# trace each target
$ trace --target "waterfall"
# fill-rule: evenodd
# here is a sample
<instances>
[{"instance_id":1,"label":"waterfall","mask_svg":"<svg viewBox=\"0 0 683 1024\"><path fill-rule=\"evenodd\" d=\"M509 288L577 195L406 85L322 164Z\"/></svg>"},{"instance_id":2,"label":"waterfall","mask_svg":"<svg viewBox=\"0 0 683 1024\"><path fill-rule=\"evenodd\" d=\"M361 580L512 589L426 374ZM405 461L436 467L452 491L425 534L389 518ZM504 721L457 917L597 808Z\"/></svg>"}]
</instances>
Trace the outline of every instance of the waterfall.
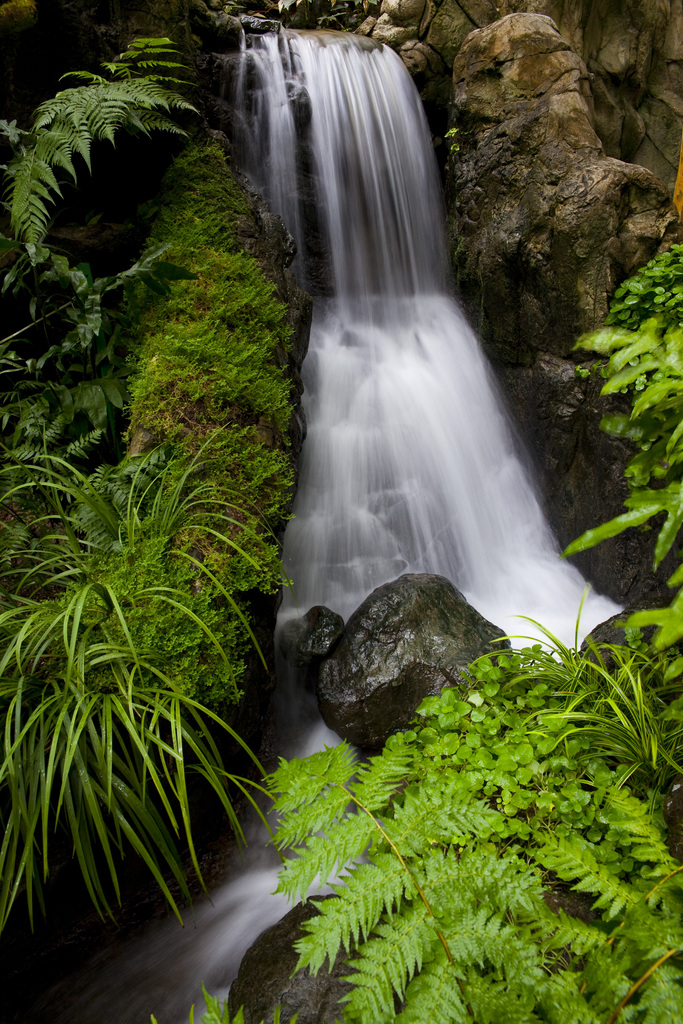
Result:
<instances>
[{"instance_id":1,"label":"waterfall","mask_svg":"<svg viewBox=\"0 0 683 1024\"><path fill-rule=\"evenodd\" d=\"M435 572L448 576L481 613L511 633L528 632L514 616L537 618L566 641L571 640L584 582L576 570L562 561L518 451L492 375L476 340L448 289L443 201L428 128L417 91L396 52L355 35L326 32L285 33L252 37L248 72L237 85L237 104L243 112L236 143L244 168L295 237L299 251L298 277L317 295L310 348L304 369L304 404L308 428L293 519L286 533L284 562L294 587L282 615L326 604L346 617L374 588L406 572ZM593 595L584 614L584 629L615 612L612 603ZM315 223L313 250L306 223Z\"/></svg>"},{"instance_id":2,"label":"waterfall","mask_svg":"<svg viewBox=\"0 0 683 1024\"><path fill-rule=\"evenodd\" d=\"M530 631L513 616L523 614L539 620L565 640L571 640L584 582L577 571L561 560L520 455L493 379L476 340L449 292L442 200L428 129L416 89L396 53L362 38L338 33L282 33L252 37L232 89L237 107L235 148L243 169L284 220L297 243L296 273L316 296L310 351L304 367L307 432L293 522L287 527L284 558L294 589L284 593L283 619L320 602L347 616L375 587L405 572L436 572L448 576L485 616L512 633ZM41 1000L27 1018L28 1024L97 1024L108 1018L123 1024L147 1024L152 1011L163 1024L186 1024L190 1002L200 1000L200 980L217 995L224 992L245 949L287 908L272 896L276 870L255 844L250 848L251 870L230 880L195 910L193 924L181 931L175 921L149 925L142 936L122 946L114 958L106 949ZM612 602L592 594L584 611L583 631L617 611ZM289 713L297 723L296 752L300 757L313 750L321 734L301 734L306 714L290 700Z\"/></svg>"}]
</instances>

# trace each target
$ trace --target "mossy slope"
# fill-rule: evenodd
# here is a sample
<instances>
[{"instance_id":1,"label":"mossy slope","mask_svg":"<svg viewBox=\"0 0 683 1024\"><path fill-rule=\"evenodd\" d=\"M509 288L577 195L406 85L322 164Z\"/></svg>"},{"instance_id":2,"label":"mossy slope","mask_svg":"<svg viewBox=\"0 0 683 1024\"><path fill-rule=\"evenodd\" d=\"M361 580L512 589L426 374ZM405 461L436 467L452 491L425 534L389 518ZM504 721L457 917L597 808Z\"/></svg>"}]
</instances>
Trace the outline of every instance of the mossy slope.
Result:
<instances>
[{"instance_id":1,"label":"mossy slope","mask_svg":"<svg viewBox=\"0 0 683 1024\"><path fill-rule=\"evenodd\" d=\"M147 300L141 311L137 351L137 370L132 380L131 434L143 428L191 459L199 455L203 478L212 484L212 500L229 507L236 522L234 540L246 552L246 558L221 545L202 549L202 556L233 596L255 588L270 594L280 585L279 549L274 533L287 513L293 477L286 430L291 412L289 383L284 372L291 328L286 322L286 307L276 299L273 285L266 280L256 260L241 249L237 240L240 218L252 216L249 205L231 173L221 150L209 142L193 142L175 161L165 177L151 242L171 244L164 258L194 272L196 280L177 282L171 295ZM238 678L247 634L240 624L231 653ZM187 546L194 542L191 536L183 539Z\"/></svg>"}]
</instances>

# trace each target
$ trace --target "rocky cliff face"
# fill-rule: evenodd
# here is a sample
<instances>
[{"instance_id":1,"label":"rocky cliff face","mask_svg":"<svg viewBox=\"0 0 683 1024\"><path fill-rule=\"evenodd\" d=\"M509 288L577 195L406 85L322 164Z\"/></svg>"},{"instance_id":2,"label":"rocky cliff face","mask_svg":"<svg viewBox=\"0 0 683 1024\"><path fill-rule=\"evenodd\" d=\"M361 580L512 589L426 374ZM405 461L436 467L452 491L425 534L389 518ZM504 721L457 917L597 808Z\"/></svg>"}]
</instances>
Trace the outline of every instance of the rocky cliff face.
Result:
<instances>
[{"instance_id":1,"label":"rocky cliff face","mask_svg":"<svg viewBox=\"0 0 683 1024\"><path fill-rule=\"evenodd\" d=\"M468 33L491 24L510 13L544 14L552 18L565 41L586 65L590 83L587 96L592 124L608 156L634 162L655 172L672 191L679 159L683 121L683 7L672 0L473 0L382 0L379 18L369 17L361 31L397 50L414 76L425 100L446 103L449 97L452 66Z\"/></svg>"},{"instance_id":2,"label":"rocky cliff face","mask_svg":"<svg viewBox=\"0 0 683 1024\"><path fill-rule=\"evenodd\" d=\"M666 185L651 170L608 156L595 129L590 73L549 17L516 12L468 35L454 62L452 112L460 147L450 155L448 186L453 262L461 295L515 399L514 406L536 459L549 514L562 544L620 511L625 489L620 473L627 455L622 444L600 434L599 421L606 411L595 379L576 377L572 350L578 336L603 323L616 285L682 234ZM637 600L651 587L648 537L632 533L583 557L582 568L593 581L625 601Z\"/></svg>"}]
</instances>

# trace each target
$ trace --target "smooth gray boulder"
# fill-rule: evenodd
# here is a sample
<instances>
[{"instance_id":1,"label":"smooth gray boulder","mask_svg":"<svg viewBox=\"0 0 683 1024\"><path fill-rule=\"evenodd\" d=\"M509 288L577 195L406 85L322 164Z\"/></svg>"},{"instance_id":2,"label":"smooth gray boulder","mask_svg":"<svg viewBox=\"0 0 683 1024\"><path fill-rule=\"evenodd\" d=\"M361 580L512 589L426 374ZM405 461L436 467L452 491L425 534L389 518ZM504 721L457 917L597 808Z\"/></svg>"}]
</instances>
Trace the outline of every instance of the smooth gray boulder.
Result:
<instances>
[{"instance_id":1,"label":"smooth gray boulder","mask_svg":"<svg viewBox=\"0 0 683 1024\"><path fill-rule=\"evenodd\" d=\"M463 671L470 662L483 653L499 651L503 645L493 642L505 634L479 614L444 576L428 574L407 574L376 589L359 607L348 620L345 633L332 655L320 663L317 692L320 711L327 725L352 744L368 748L380 748L390 734L407 727L424 697L441 692L442 687L464 685Z\"/></svg>"},{"instance_id":2,"label":"smooth gray boulder","mask_svg":"<svg viewBox=\"0 0 683 1024\"><path fill-rule=\"evenodd\" d=\"M343 950L329 973L326 963L314 978L307 969L292 976L298 959L293 943L301 936L301 924L317 913L314 901L309 901L305 904L298 904L278 922L263 933L249 949L241 962L237 978L231 985L228 1004L231 1017L243 1006L244 1024L272 1024L276 1006L281 1008L280 1024L289 1024L296 1012L298 1024L332 1024L343 1019L343 1011L339 1003L341 998L350 991L350 985L341 978L351 970L344 962Z\"/></svg>"}]
</instances>

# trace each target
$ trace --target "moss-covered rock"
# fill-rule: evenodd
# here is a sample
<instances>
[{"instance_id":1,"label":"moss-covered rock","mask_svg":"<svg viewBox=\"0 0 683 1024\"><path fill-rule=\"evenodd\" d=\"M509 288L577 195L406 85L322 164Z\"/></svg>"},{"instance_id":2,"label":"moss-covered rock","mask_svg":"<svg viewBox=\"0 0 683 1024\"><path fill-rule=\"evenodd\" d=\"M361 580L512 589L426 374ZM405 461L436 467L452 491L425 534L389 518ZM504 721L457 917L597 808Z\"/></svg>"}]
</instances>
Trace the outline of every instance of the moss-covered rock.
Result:
<instances>
[{"instance_id":1,"label":"moss-covered rock","mask_svg":"<svg viewBox=\"0 0 683 1024\"><path fill-rule=\"evenodd\" d=\"M35 0L0 0L0 37L22 31L35 25L37 21L37 10Z\"/></svg>"},{"instance_id":2,"label":"moss-covered rock","mask_svg":"<svg viewBox=\"0 0 683 1024\"><path fill-rule=\"evenodd\" d=\"M273 594L280 585L279 545L275 536L288 512L294 476L288 431L291 414L292 384L286 372L291 332L286 309L254 257L245 252L239 241L242 220L252 215L249 202L233 175L219 146L209 141L194 141L176 159L164 179L152 241L170 245L164 258L195 273L195 280L178 282L171 295L146 300L141 310L139 334L135 342L137 369L131 382L131 432L136 442L169 443L182 455L200 460L202 481L211 485L210 500L218 510L229 509L234 528L231 539L245 555L220 542L209 546L190 534L182 539L186 546L199 545L200 556L232 596L254 590ZM248 638L246 628L236 620L228 643L239 680Z\"/></svg>"}]
</instances>

